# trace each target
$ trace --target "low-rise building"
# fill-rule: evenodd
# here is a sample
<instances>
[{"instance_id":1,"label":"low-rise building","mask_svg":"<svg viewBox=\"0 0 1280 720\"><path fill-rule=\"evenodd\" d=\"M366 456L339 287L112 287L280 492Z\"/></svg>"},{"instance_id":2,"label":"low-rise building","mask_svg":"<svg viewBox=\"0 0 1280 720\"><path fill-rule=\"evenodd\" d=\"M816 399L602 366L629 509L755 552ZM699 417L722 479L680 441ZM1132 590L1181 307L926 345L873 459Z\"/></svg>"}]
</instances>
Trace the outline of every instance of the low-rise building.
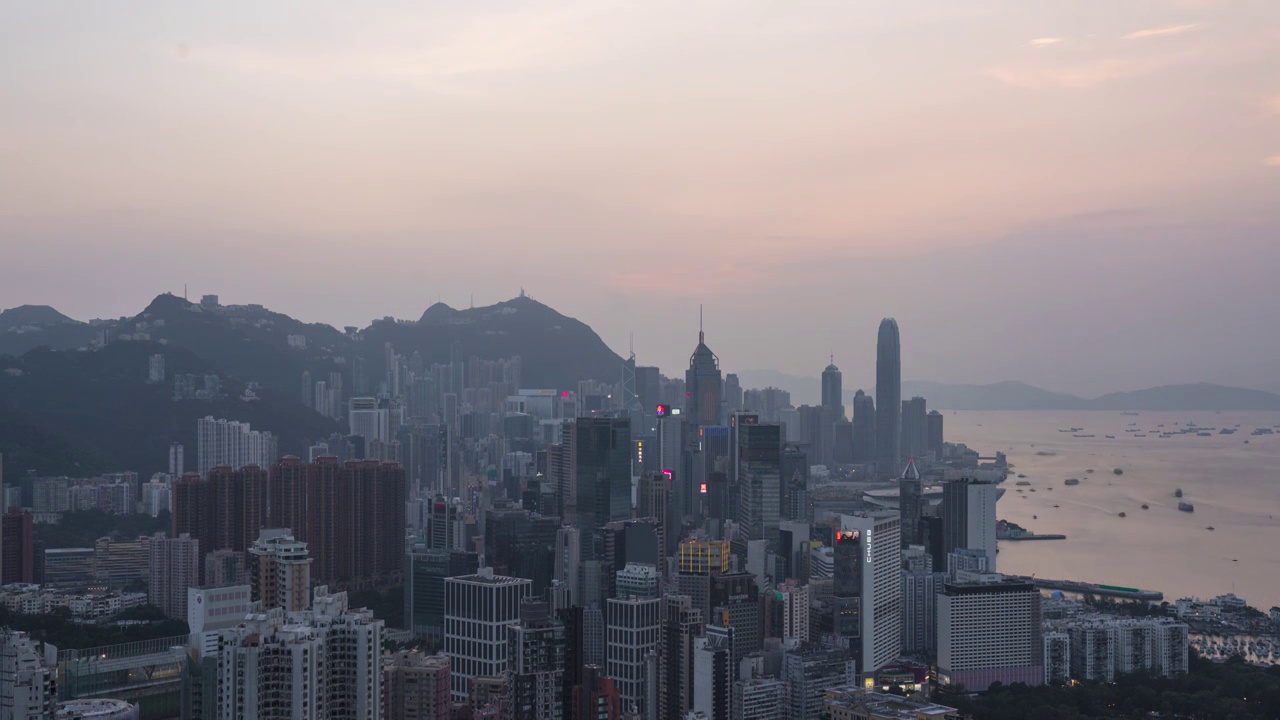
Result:
<instances>
[{"instance_id":1,"label":"low-rise building","mask_svg":"<svg viewBox=\"0 0 1280 720\"><path fill-rule=\"evenodd\" d=\"M828 689L824 705L825 713L832 720L962 720L962 714L955 708L893 694L876 692L854 687Z\"/></svg>"}]
</instances>

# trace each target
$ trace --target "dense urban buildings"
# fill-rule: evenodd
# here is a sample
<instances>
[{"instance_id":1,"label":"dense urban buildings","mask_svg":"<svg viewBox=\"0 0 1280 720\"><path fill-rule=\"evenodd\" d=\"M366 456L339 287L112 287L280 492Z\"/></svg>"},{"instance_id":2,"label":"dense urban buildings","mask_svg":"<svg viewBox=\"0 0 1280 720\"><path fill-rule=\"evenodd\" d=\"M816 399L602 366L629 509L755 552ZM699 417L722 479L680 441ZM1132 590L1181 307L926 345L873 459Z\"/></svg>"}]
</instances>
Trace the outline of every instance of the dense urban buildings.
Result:
<instances>
[{"instance_id":1,"label":"dense urban buildings","mask_svg":"<svg viewBox=\"0 0 1280 720\"><path fill-rule=\"evenodd\" d=\"M926 689L928 676L972 690L998 683L1109 680L1135 669L1176 676L1188 669L1188 625L1165 619L1123 619L1076 613L1042 620L1040 591L1028 582L995 574L1002 465L942 439L943 416L920 397L901 399L901 349L896 321L885 319L877 337L876 398L859 389L847 413L841 371L831 362L818 377L821 403L794 407L786 390L742 388L700 337L683 380L625 361L617 379L575 381L566 388L520 388L521 359L468 359L455 341L437 358L381 340L376 356L353 359L343 372L304 370L301 398L341 431L306 439L305 457L283 456L245 423L202 419L196 472L184 473L182 446L173 442L149 482L128 471L91 478L31 478L3 493L21 504L3 516L0 576L22 584L0 590L5 609L35 613L64 608L83 620L105 619L147 601L192 627L180 668L185 716L381 718L740 720L954 716L952 710L917 697L895 701L868 688ZM35 548L32 524L78 508L173 517L170 535L101 538L88 547ZM403 592L402 619L386 630L369 610L352 610L346 592L375 591L383 603ZM297 353L318 346L301 334L288 345ZM145 580L147 594L121 591ZM383 653L384 636L403 644Z\"/></svg>"}]
</instances>

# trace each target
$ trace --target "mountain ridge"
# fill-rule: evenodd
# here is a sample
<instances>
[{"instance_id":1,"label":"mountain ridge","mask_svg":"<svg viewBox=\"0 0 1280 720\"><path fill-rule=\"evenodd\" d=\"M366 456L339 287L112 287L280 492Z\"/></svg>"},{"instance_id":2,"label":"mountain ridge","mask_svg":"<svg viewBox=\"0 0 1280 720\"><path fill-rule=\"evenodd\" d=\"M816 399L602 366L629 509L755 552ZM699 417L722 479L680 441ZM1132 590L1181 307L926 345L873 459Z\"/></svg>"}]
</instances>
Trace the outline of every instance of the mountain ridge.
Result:
<instances>
[{"instance_id":1,"label":"mountain ridge","mask_svg":"<svg viewBox=\"0 0 1280 720\"><path fill-rule=\"evenodd\" d=\"M1072 394L1054 392L1020 381L1004 381L987 384L959 384L911 380L903 382L902 397L923 396L931 408L975 411L1049 410L1111 410L1115 411L1204 410L1247 410L1280 411L1280 393L1208 383L1171 384L1136 390L1110 393L1094 398L1083 398ZM818 376L806 378L769 370L740 372L743 388L772 385L791 392L794 405L818 403L820 383ZM845 400L849 403L856 388L846 387ZM748 380L768 380L762 384L753 384ZM874 386L864 390L874 395Z\"/></svg>"}]
</instances>

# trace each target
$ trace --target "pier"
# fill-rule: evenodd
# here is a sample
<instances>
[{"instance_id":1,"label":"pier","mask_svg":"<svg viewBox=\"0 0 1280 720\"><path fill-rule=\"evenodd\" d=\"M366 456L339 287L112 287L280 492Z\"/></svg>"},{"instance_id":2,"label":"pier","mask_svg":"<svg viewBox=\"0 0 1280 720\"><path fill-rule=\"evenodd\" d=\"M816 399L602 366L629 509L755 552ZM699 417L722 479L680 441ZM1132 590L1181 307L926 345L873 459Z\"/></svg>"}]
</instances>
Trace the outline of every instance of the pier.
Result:
<instances>
[{"instance_id":1,"label":"pier","mask_svg":"<svg viewBox=\"0 0 1280 720\"><path fill-rule=\"evenodd\" d=\"M1158 591L1067 580L1056 580L1043 578L1020 576L1008 576L1015 579L1029 582L1042 589L1053 590L1081 594L1085 594L1151 602L1158 602L1163 600L1163 593Z\"/></svg>"}]
</instances>

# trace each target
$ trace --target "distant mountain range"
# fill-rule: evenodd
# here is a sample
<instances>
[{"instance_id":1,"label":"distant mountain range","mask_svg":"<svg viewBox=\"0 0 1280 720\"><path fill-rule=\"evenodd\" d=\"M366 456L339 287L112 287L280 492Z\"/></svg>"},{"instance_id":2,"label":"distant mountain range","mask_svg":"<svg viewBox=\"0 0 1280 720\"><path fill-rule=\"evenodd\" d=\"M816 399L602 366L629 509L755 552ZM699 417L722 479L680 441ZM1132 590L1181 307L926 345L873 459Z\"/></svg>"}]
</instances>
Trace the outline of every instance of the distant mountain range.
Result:
<instances>
[{"instance_id":1,"label":"distant mountain range","mask_svg":"<svg viewBox=\"0 0 1280 720\"><path fill-rule=\"evenodd\" d=\"M133 317L87 323L74 320L47 306L23 306L0 312L0 450L12 475L32 468L42 474L86 475L104 471L135 470L147 475L164 469L168 443L176 441L188 446L188 467L195 464L195 420L205 414L245 421L279 436L281 453L302 454L309 443L340 428L338 423L309 409L300 397L304 370L318 381L339 373L350 395L357 383L374 389L383 378L386 342L402 355L419 354L426 365L448 362L455 342L464 358L503 359L520 355L523 386L574 390L579 380L618 381L623 361L586 325L524 296L491 306L459 310L440 304L429 306L418 321L384 319L349 334L324 324L308 324L257 305L207 307L164 293ZM172 400L174 374L216 374L223 382L226 396L213 400ZM147 384L149 355L164 354L167 374L164 384ZM251 382L259 399L247 402L238 399Z\"/></svg>"},{"instance_id":2,"label":"distant mountain range","mask_svg":"<svg viewBox=\"0 0 1280 720\"><path fill-rule=\"evenodd\" d=\"M524 296L490 306L459 310L438 303L427 308L416 321L387 318L360 329L305 323L255 304L207 307L164 293L133 317L80 322L46 306L21 306L0 312L0 448L11 477L30 469L42 474L85 475L103 471L135 470L146 476L164 469L168 443L176 441L188 446L189 466L195 465L195 420L205 414L245 421L279 436L281 452L302 454L309 443L341 428L339 423L310 410L300 397L304 370L316 381L338 374L350 395L358 385L370 393L383 378L387 342L402 356L419 355L425 365L448 362L455 344L463 356L495 360L520 356L523 387L573 390L582 379L615 382L620 378L622 361L588 325ZM1280 410L1280 394L1205 384L1168 386L1086 399L1012 381L980 386L906 381L902 396L924 395L932 408L965 410ZM739 372L743 388L774 386L789 390L796 405L818 402L819 377L803 378L772 371ZM215 399L173 400L174 374L218 375L226 392ZM163 354L168 376L163 384L148 384L148 356ZM250 385L255 386L256 401L240 399Z\"/></svg>"},{"instance_id":3,"label":"distant mountain range","mask_svg":"<svg viewBox=\"0 0 1280 720\"><path fill-rule=\"evenodd\" d=\"M925 397L930 407L939 409L985 411L1030 410L1193 411L1197 410L1226 411L1280 411L1280 394L1204 383L1163 386L1128 392L1118 392L1091 399L1050 391L1021 382L1009 381L983 385L942 383L927 381L903 381L903 399L915 396ZM771 385L791 392L793 405L818 403L820 391L819 377L805 378L774 371L748 371L739 374L743 387L763 387ZM850 402L856 388L846 387L846 402ZM875 393L872 386L866 392Z\"/></svg>"}]
</instances>

